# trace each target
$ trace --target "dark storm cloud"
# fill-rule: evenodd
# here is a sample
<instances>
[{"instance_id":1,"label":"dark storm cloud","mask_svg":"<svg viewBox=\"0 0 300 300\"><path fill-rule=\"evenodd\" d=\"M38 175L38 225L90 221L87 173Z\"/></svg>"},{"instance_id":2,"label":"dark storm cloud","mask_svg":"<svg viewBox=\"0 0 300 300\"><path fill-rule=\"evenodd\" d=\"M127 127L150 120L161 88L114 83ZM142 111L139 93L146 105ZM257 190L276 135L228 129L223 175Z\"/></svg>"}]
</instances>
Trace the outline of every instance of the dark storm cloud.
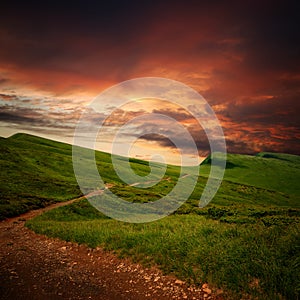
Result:
<instances>
[{"instance_id":1,"label":"dark storm cloud","mask_svg":"<svg viewBox=\"0 0 300 300\"><path fill-rule=\"evenodd\" d=\"M163 3L156 1L143 1L81 2L77 2L70 4L55 2L26 2L14 3L5 3L2 9L2 14L0 22L2 40L7 47L1 47L0 53L3 58L12 60L22 66L75 70L74 62L92 55L101 61L99 72L117 67L127 69L132 66L144 57L145 53L150 56L175 57L189 61L201 56L211 56L230 55L241 52L246 58L243 63L248 67L257 70L264 69L278 69L283 70L287 68L299 69L299 54L298 15L297 9L293 3L285 4L278 4L268 1L264 3L256 2L246 3L221 1L212 4L193 1L167 1ZM153 39L153 45L146 43L147 38ZM161 28L160 32L155 32L156 23ZM115 59L105 59L111 56ZM188 44L185 48L185 39ZM97 72L92 68L91 72ZM151 37L156 34L157 38Z\"/></svg>"},{"instance_id":2,"label":"dark storm cloud","mask_svg":"<svg viewBox=\"0 0 300 300\"><path fill-rule=\"evenodd\" d=\"M255 154L256 152L245 142L241 140L233 140L227 139L226 144L227 144L227 148L229 153L234 153L238 154L242 153L247 154ZM273 151L274 153L274 150Z\"/></svg>"},{"instance_id":3,"label":"dark storm cloud","mask_svg":"<svg viewBox=\"0 0 300 300\"><path fill-rule=\"evenodd\" d=\"M20 124L27 123L31 124L35 122L36 120L34 118L26 117L9 113L0 111L0 121L7 122L18 123Z\"/></svg>"},{"instance_id":4,"label":"dark storm cloud","mask_svg":"<svg viewBox=\"0 0 300 300\"><path fill-rule=\"evenodd\" d=\"M237 123L243 122L247 122L251 127L251 124L261 124L265 126L271 126L275 124L280 124L288 126L293 126L297 127L299 124L299 120L300 102L298 101L299 97L292 95L287 95L285 96L277 96L270 99L264 99L259 101L248 98L243 99L242 101L229 103L224 110L219 112L224 116L229 118L233 121Z\"/></svg>"},{"instance_id":5,"label":"dark storm cloud","mask_svg":"<svg viewBox=\"0 0 300 300\"><path fill-rule=\"evenodd\" d=\"M192 138L192 142L178 127L174 127L170 122L162 120L155 120L152 122L145 122L134 129L134 132L131 132L130 135L135 135L140 138L146 141L152 141L158 144L163 147L167 147L174 148L178 147L184 151L188 152L193 149L195 144L201 154L207 154L210 149L209 143L205 133L203 129L195 124L186 128L189 132Z\"/></svg>"},{"instance_id":6,"label":"dark storm cloud","mask_svg":"<svg viewBox=\"0 0 300 300\"><path fill-rule=\"evenodd\" d=\"M281 136L274 136L274 132L272 130L256 131L251 128L249 128L240 131L238 136L236 136L232 139L230 136L226 139L227 149L228 153L238 153L255 154L259 152L278 152L295 154L299 155L299 141L300 131L298 131L298 134L291 134L291 132L278 129L279 133L281 131Z\"/></svg>"},{"instance_id":7,"label":"dark storm cloud","mask_svg":"<svg viewBox=\"0 0 300 300\"><path fill-rule=\"evenodd\" d=\"M6 3L2 9L2 15L0 21L0 43L7 46L0 48L0 58L6 62L12 61L20 67L25 68L41 68L49 70L54 70L82 72L86 74L103 75L110 69L129 66L135 62L137 54L130 56L128 45L133 44L137 35L141 34L143 22L143 14L147 8L147 4L120 2L104 2L93 1L88 3L84 2L76 2L69 4L62 2L40 2L32 3L26 1L15 4ZM83 59L87 63L86 70L82 69L78 70L77 64ZM125 49L126 53L126 60L121 56ZM96 63L96 68L92 68L91 60Z\"/></svg>"},{"instance_id":8,"label":"dark storm cloud","mask_svg":"<svg viewBox=\"0 0 300 300\"><path fill-rule=\"evenodd\" d=\"M279 4L275 2L274 4L265 5L262 10L258 9L256 12L257 19L253 22L248 22L248 27L255 25L254 30L249 31L248 42L243 45L244 49L251 49L246 57L245 61L248 67L251 67L258 72L261 68L268 71L284 71L288 69L290 72L295 71L299 71L299 54L300 50L299 27L299 1L285 3L283 2Z\"/></svg>"},{"instance_id":9,"label":"dark storm cloud","mask_svg":"<svg viewBox=\"0 0 300 300\"><path fill-rule=\"evenodd\" d=\"M6 105L0 107L0 121L8 123L11 123L15 125L20 125L20 126L25 124L30 125L33 127L49 126L57 128L69 128L71 127L60 119L61 116L57 116L57 118L46 118L45 112L27 108L21 107L16 108L16 107Z\"/></svg>"},{"instance_id":10,"label":"dark storm cloud","mask_svg":"<svg viewBox=\"0 0 300 300\"><path fill-rule=\"evenodd\" d=\"M165 135L165 133L159 134L153 133L149 133L142 136L140 138L146 141L153 141L157 143L161 146L164 147L177 148L177 146L184 151L189 152L192 148L193 150L193 146L188 139L187 139L183 136L178 136L175 131L167 134L169 135ZM190 133L193 137L198 150L200 156L207 156L210 151L210 147L208 141L206 137L202 132L200 135L198 131L197 134Z\"/></svg>"},{"instance_id":11,"label":"dark storm cloud","mask_svg":"<svg viewBox=\"0 0 300 300\"><path fill-rule=\"evenodd\" d=\"M187 111L182 108L178 108L177 110L167 108L165 109L161 108L163 109L153 109L153 113L165 115L170 117L178 121L186 121L192 118L192 117Z\"/></svg>"},{"instance_id":12,"label":"dark storm cloud","mask_svg":"<svg viewBox=\"0 0 300 300\"><path fill-rule=\"evenodd\" d=\"M17 96L16 95L6 94L0 94L0 100L7 101L11 101L17 99Z\"/></svg>"},{"instance_id":13,"label":"dark storm cloud","mask_svg":"<svg viewBox=\"0 0 300 300\"><path fill-rule=\"evenodd\" d=\"M176 148L175 144L168 138L164 136L159 134L153 133L151 134L149 133L142 136L140 137L143 139L147 141L153 141L158 142L161 146L166 147Z\"/></svg>"}]
</instances>

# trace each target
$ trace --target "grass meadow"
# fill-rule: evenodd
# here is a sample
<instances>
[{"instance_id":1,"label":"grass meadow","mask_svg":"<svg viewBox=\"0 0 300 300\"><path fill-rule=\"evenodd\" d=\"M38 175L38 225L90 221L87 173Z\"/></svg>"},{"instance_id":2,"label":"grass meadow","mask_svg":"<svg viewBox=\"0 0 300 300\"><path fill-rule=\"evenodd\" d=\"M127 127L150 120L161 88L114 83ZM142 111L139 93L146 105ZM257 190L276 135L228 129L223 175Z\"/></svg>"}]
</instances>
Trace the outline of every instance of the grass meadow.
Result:
<instances>
[{"instance_id":1,"label":"grass meadow","mask_svg":"<svg viewBox=\"0 0 300 300\"><path fill-rule=\"evenodd\" d=\"M111 219L97 210L86 200L77 201L72 204L49 211L27 222L26 226L38 233L74 242L86 244L91 247L100 247L116 253L121 257L127 257L146 266L157 266L167 274L172 274L192 284L200 285L207 282L216 288L223 288L227 299L239 299L247 297L255 299L298 299L300 295L300 198L299 184L300 172L300 157L286 154L262 153L255 156L229 154L224 179L217 194L209 205L200 209L198 203L210 169L210 158L206 159L201 166L197 185L189 199L175 212L167 217L155 222L140 224L125 223ZM53 202L67 200L81 195L72 170L72 146L22 134L18 134L1 142L1 168L7 171L2 173L0 211L2 219L30 209L43 206ZM132 202L143 202L154 201L169 193L177 182L180 168L168 165L164 179L152 187L145 189L127 185L119 179L111 164L111 156L97 151L96 156L98 168L105 182L113 184L111 190L125 200ZM132 158L130 164L137 174L146 176L149 172L149 164Z\"/></svg>"}]
</instances>

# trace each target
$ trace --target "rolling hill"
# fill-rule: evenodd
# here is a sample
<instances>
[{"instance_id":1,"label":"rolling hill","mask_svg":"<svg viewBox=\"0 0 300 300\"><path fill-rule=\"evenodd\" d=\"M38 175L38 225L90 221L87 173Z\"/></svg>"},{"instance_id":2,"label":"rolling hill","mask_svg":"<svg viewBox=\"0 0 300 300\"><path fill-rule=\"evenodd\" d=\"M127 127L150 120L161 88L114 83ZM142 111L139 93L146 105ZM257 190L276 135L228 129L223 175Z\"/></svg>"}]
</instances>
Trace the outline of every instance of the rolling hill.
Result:
<instances>
[{"instance_id":1,"label":"rolling hill","mask_svg":"<svg viewBox=\"0 0 300 300\"><path fill-rule=\"evenodd\" d=\"M227 159L225 175L225 179L232 182L253 186L276 191L288 194L299 195L300 191L299 179L300 177L300 156L288 154L262 152L254 156L237 154L228 154ZM200 173L203 176L207 176L210 164L210 156L202 162L202 167Z\"/></svg>"},{"instance_id":2,"label":"rolling hill","mask_svg":"<svg viewBox=\"0 0 300 300\"><path fill-rule=\"evenodd\" d=\"M72 147L71 145L26 134L20 133L7 138L0 138L0 165L1 169L0 178L0 189L1 193L0 206L0 219L7 217L11 217L25 212L29 210L45 206L55 202L68 200L83 195L79 188L74 174L72 162ZM100 151L96 153L97 164L105 183L112 183L117 185L121 183L111 163L111 155ZM149 173L148 163L135 159L131 159L131 166L141 175ZM169 166L168 171L169 176L176 177L178 172L176 167ZM87 163L84 159L82 163ZM91 151L87 149L84 151Z\"/></svg>"},{"instance_id":3,"label":"rolling hill","mask_svg":"<svg viewBox=\"0 0 300 300\"><path fill-rule=\"evenodd\" d=\"M183 280L198 285L208 281L214 288L223 288L225 299L298 299L300 295L299 261L300 253L300 228L299 183L300 157L286 154L268 153L260 153L255 156L229 154L224 179L214 199L204 208L199 208L199 199L206 182L210 167L210 156L202 163L197 185L188 200L173 214L156 222L137 224L121 222L108 217L97 210L85 199L66 206L51 210L33 219L26 222L26 226L38 233L94 247L102 247L107 250L112 250L122 257L128 257L147 266L157 265L165 274L172 274ZM82 195L73 173L72 160L72 145L65 144L25 134L18 134L5 139L1 137L0 150L1 179L0 218L5 218L58 201L63 201ZM105 183L111 183L111 191L129 202L145 202L158 200L172 190L179 176L179 167L168 166L163 180L152 187L146 189L126 184L119 179L111 164L111 155L103 152L95 152L97 166ZM147 162L135 159L130 159L131 166L138 175L148 175L150 168ZM155 164L155 169L163 168L161 164ZM83 164L87 163L87 158L83 157ZM121 161L123 157L115 157Z\"/></svg>"},{"instance_id":4,"label":"rolling hill","mask_svg":"<svg viewBox=\"0 0 300 300\"><path fill-rule=\"evenodd\" d=\"M44 206L54 202L68 200L82 195L73 172L72 159L72 145L20 133L7 138L1 138L0 149L1 183L0 218L10 217L24 212L28 210ZM217 205L248 204L299 207L300 186L298 182L300 177L300 157L295 155L271 153L260 153L256 156L228 154L225 177L220 189L212 203ZM129 201L140 201L144 202L150 199L155 200L168 193L174 185L179 175L179 168L175 166L168 166L165 178L171 178L172 180L161 182L155 187L145 189L127 186L119 179L111 163L111 155L97 150L96 157L98 166L105 183L111 183L115 185L113 189L117 194ZM196 208L210 168L210 158L208 157L201 165L198 183L187 204L182 206L181 211L190 211ZM138 175L147 175L149 171L149 166L147 162L136 159L131 159L131 166ZM161 167L157 163L157 168Z\"/></svg>"}]
</instances>

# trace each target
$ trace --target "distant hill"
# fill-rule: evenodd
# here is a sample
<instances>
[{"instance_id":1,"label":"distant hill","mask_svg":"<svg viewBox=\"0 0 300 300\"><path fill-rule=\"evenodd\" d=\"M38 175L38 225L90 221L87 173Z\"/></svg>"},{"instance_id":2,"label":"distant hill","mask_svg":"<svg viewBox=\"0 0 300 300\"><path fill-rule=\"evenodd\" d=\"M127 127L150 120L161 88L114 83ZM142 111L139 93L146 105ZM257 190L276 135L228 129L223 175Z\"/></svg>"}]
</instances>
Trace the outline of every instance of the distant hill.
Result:
<instances>
[{"instance_id":1,"label":"distant hill","mask_svg":"<svg viewBox=\"0 0 300 300\"><path fill-rule=\"evenodd\" d=\"M255 156L235 154L227 154L227 160L225 173L225 177L224 179L232 182L244 184L285 193L287 194L300 195L300 156L288 154L262 152ZM205 176L209 174L211 159L209 155L202 163L200 170L200 175Z\"/></svg>"}]
</instances>

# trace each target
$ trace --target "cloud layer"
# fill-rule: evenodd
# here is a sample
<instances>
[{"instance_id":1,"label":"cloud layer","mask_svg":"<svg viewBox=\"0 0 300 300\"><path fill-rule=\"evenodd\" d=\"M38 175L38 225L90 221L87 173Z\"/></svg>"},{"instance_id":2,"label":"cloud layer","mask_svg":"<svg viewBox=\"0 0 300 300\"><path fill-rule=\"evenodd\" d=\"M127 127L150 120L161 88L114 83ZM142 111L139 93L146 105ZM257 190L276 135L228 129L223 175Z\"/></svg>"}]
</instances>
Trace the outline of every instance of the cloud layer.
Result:
<instances>
[{"instance_id":1,"label":"cloud layer","mask_svg":"<svg viewBox=\"0 0 300 300\"><path fill-rule=\"evenodd\" d=\"M33 132L56 133L58 137L70 136L84 106L105 88L122 81L137 77L152 76L165 77L183 82L198 91L214 109L224 129L229 152L252 153L263 151L276 151L300 154L300 130L299 117L300 77L299 4L291 0L284 4L276 1L252 1L248 3L237 1L219 1L212 4L199 1L122 1L79 3L70 5L53 2L21 2L17 5L7 3L3 5L0 23L0 132L3 136L8 129L18 130L25 129ZM203 133L185 112L160 105L152 108L152 112L158 112L175 117L189 128L202 154L210 149ZM168 141L157 135L146 135L144 139L155 142L161 146L172 146ZM132 117L138 109L134 109L116 117L114 123ZM95 116L96 123L106 117L105 110L102 116ZM139 124L145 128L150 124Z\"/></svg>"}]
</instances>

